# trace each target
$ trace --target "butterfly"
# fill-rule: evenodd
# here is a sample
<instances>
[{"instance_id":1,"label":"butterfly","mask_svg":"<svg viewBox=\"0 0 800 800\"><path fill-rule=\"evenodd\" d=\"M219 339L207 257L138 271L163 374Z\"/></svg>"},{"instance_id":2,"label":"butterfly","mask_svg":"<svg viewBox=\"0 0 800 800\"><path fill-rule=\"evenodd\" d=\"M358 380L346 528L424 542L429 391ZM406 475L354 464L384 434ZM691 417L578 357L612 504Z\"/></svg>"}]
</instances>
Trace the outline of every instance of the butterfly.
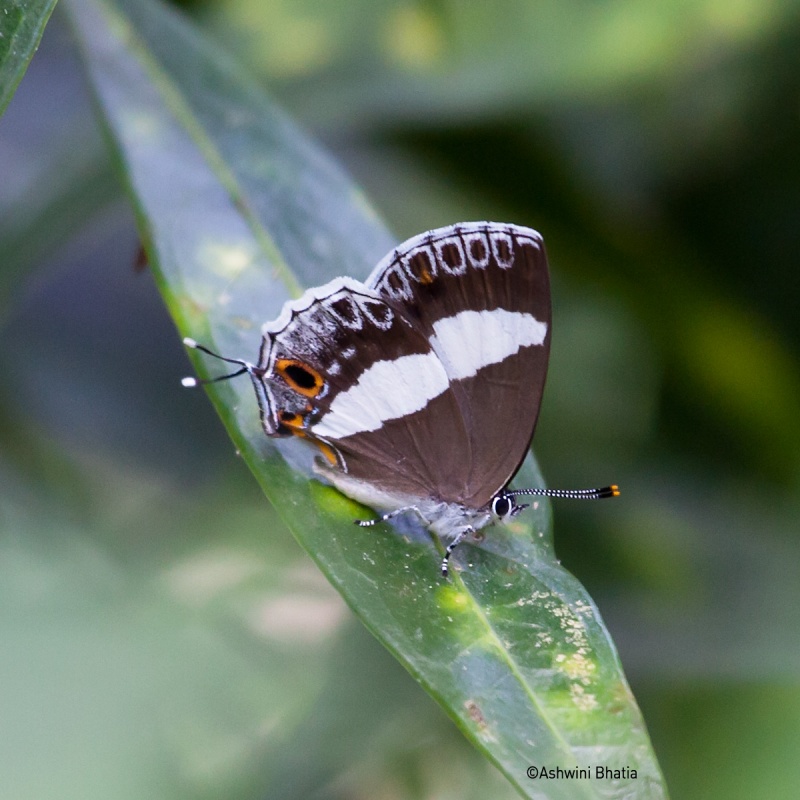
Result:
<instances>
[{"instance_id":1,"label":"butterfly","mask_svg":"<svg viewBox=\"0 0 800 800\"><path fill-rule=\"evenodd\" d=\"M382 259L365 282L343 277L307 291L299 298L286 303L277 319L264 325L258 362L224 357L188 338L184 343L240 368L210 381L183 380L187 387L248 374L254 385L264 431L269 437L295 436L317 447L316 471L346 495L382 513L377 519L355 521L364 526L412 513L444 543L441 572L447 578L450 555L464 539L494 522L510 520L527 506L516 501L522 495L594 499L618 496L617 485L585 490L507 489L527 454L537 419L547 371L551 334L551 311L548 264L542 238L536 230L512 224L470 221L432 230L407 240Z\"/></svg>"}]
</instances>

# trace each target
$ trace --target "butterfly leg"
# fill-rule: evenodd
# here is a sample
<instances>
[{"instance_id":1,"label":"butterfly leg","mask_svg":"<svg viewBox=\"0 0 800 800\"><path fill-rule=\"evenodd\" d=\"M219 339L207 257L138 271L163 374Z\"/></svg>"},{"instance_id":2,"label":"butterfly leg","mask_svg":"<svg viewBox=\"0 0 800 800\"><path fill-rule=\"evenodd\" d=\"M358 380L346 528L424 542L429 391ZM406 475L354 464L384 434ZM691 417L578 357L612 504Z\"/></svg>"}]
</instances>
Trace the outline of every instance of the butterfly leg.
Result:
<instances>
[{"instance_id":1,"label":"butterfly leg","mask_svg":"<svg viewBox=\"0 0 800 800\"><path fill-rule=\"evenodd\" d=\"M375 519L367 520L354 520L354 524L364 527L370 527L382 522L388 521L395 517L405 513L414 513L426 528L430 528L432 523L425 516L417 506L406 506L381 515ZM441 572L443 577L447 578L449 574L448 563L451 555L455 548L469 536L476 532L472 526L467 526L459 531L445 549L445 554L441 563Z\"/></svg>"},{"instance_id":2,"label":"butterfly leg","mask_svg":"<svg viewBox=\"0 0 800 800\"><path fill-rule=\"evenodd\" d=\"M414 513L426 528L430 527L431 523L423 514L417 506L406 506L381 515L375 519L367 520L354 520L354 523L362 527L370 527L382 522L390 520L395 517L405 513Z\"/></svg>"},{"instance_id":3,"label":"butterfly leg","mask_svg":"<svg viewBox=\"0 0 800 800\"><path fill-rule=\"evenodd\" d=\"M475 528L468 526L459 531L452 540L446 547L444 556L441 565L441 572L443 577L447 578L449 573L448 566L449 559L454 549L470 535L475 533Z\"/></svg>"}]
</instances>

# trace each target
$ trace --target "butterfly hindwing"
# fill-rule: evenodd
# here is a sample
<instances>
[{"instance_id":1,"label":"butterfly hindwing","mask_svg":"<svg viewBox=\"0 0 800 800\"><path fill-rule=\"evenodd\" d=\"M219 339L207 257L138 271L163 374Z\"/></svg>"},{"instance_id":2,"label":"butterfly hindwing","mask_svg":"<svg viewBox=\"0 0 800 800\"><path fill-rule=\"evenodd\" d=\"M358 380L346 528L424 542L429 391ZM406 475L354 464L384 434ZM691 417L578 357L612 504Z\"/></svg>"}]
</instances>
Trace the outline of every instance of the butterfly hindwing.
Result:
<instances>
[{"instance_id":1,"label":"butterfly hindwing","mask_svg":"<svg viewBox=\"0 0 800 800\"><path fill-rule=\"evenodd\" d=\"M375 292L354 280L340 279L311 291L287 306L280 319L266 328L259 364L265 398L261 411L265 430L269 435L295 434L318 444L330 467L345 472L354 480L371 482L392 492L421 497L437 488L437 450L429 444L448 431L448 455L457 462L469 463L468 454L458 449L469 442L443 366L420 330Z\"/></svg>"}]
</instances>

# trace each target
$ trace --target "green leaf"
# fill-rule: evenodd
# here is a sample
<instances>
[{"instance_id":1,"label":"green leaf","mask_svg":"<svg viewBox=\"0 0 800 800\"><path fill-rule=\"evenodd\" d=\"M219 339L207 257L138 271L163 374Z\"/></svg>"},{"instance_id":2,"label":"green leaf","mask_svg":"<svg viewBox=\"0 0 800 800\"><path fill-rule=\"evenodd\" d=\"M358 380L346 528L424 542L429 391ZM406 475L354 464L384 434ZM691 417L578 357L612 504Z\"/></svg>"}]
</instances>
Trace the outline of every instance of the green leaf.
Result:
<instances>
[{"instance_id":1,"label":"green leaf","mask_svg":"<svg viewBox=\"0 0 800 800\"><path fill-rule=\"evenodd\" d=\"M0 9L0 115L5 110L25 72L30 61L38 46L46 24L55 6L56 0L7 0Z\"/></svg>"},{"instance_id":2,"label":"green leaf","mask_svg":"<svg viewBox=\"0 0 800 800\"><path fill-rule=\"evenodd\" d=\"M492 527L480 543L466 544L456 554L451 582L438 577L440 550L423 530L359 529L351 521L370 512L310 476L301 443L270 441L262 432L248 380L212 385L208 391L237 447L282 518L361 619L442 706L474 744L498 766L522 795L530 797L663 797L667 794L638 709L623 676L616 651L593 603L579 583L557 563L551 542L549 506L541 504L510 527ZM287 297L341 273L363 277L394 242L351 181L224 56L209 45L179 17L149 0L126 2L124 8L102 0L69 0L68 6L103 117L136 205L141 231L155 274L180 331L233 356L256 358L262 323L276 316ZM540 781L527 778L527 766L570 767L577 765L635 769L636 778ZM542 483L531 458L519 476L520 486ZM200 358L196 367L204 374L218 366Z\"/></svg>"}]
</instances>

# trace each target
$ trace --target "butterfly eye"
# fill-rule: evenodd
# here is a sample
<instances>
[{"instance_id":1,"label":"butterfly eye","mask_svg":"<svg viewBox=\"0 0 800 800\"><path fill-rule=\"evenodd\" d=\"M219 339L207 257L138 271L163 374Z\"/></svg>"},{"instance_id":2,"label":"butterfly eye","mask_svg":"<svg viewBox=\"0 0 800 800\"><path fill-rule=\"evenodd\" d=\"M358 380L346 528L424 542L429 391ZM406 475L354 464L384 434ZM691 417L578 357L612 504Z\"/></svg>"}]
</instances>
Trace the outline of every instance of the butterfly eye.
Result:
<instances>
[{"instance_id":1,"label":"butterfly eye","mask_svg":"<svg viewBox=\"0 0 800 800\"><path fill-rule=\"evenodd\" d=\"M324 385L323 377L310 366L294 359L279 359L276 363L276 370L284 379L290 388L307 397L316 397L321 391Z\"/></svg>"},{"instance_id":2,"label":"butterfly eye","mask_svg":"<svg viewBox=\"0 0 800 800\"><path fill-rule=\"evenodd\" d=\"M505 518L512 512L512 500L504 495L496 495L492 502L492 510L493 514L500 518Z\"/></svg>"}]
</instances>

